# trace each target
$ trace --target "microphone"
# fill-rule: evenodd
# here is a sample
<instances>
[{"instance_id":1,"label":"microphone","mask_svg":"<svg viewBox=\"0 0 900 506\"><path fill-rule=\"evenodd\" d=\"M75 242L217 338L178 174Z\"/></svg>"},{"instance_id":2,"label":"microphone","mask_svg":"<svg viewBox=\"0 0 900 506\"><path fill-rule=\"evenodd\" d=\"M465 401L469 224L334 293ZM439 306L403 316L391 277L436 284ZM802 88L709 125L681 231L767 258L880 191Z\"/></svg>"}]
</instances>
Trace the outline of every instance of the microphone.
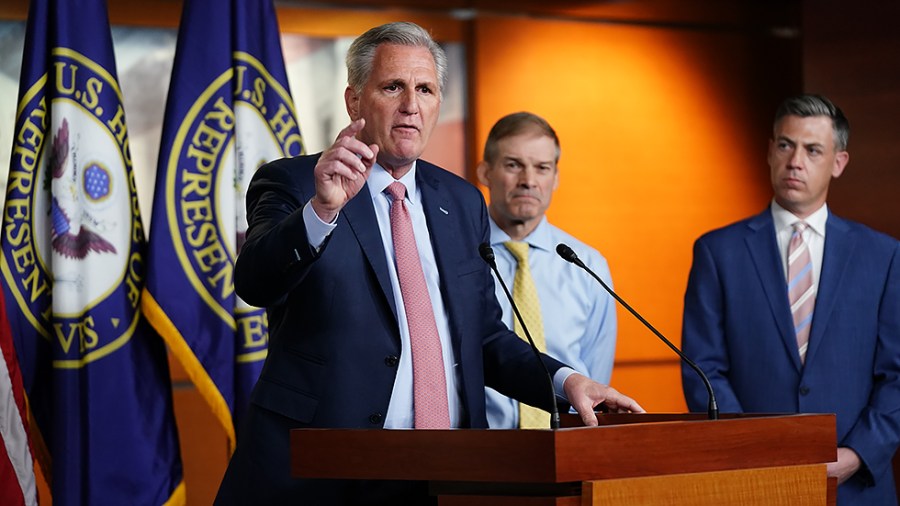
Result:
<instances>
[{"instance_id":1,"label":"microphone","mask_svg":"<svg viewBox=\"0 0 900 506\"><path fill-rule=\"evenodd\" d=\"M499 282L511 305L512 309L524 332L530 346L547 377L547 380L551 390L552 410L550 413L550 429L560 429L560 417L556 397L556 393L551 375L546 365L541 358L541 353L535 344L516 305L510 292L503 280L496 266L495 257L492 247L487 243L483 243L479 245L479 253L482 258L491 268Z\"/></svg>"},{"instance_id":2,"label":"microphone","mask_svg":"<svg viewBox=\"0 0 900 506\"><path fill-rule=\"evenodd\" d=\"M557 245L556 251L565 260L576 265L584 270L600 283L605 290L670 348L687 364L700 376L708 392L708 419L717 421L719 412L712 387L707 377L702 370L679 349L674 345L620 297L598 276L580 260L572 248L561 243Z\"/></svg>"}]
</instances>

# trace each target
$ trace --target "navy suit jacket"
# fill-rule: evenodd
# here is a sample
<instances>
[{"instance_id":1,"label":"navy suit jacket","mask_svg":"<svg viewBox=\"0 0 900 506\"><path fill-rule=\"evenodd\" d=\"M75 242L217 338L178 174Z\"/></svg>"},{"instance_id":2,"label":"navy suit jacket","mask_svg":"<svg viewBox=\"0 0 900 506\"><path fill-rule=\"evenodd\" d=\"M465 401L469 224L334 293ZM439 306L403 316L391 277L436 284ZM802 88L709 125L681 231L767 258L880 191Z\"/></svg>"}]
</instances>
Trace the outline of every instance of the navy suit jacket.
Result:
<instances>
[{"instance_id":1,"label":"navy suit jacket","mask_svg":"<svg viewBox=\"0 0 900 506\"><path fill-rule=\"evenodd\" d=\"M708 233L697 240L685 298L683 330L683 349L710 378L721 412L836 413L838 445L853 448L863 461L861 470L839 488L839 505L896 505L891 459L900 441L900 243L893 238L830 214L827 220L823 260L805 365L801 365L789 306L784 271L779 255L772 215L768 209L761 214ZM707 391L691 369L681 368L686 400L691 411L706 411Z\"/></svg>"},{"instance_id":2,"label":"navy suit jacket","mask_svg":"<svg viewBox=\"0 0 900 506\"><path fill-rule=\"evenodd\" d=\"M388 408L401 349L398 320L385 253L369 190L365 187L340 211L337 226L318 253L308 243L301 209L315 193L313 171L318 155L276 161L258 169L247 195L249 229L235 267L235 290L248 303L268 309L270 339L268 356L253 394L246 424L238 433L238 444L216 502L223 504L272 504L305 499L310 504L361 504L363 495L378 504L368 484L292 479L288 476L288 430L293 427L381 428ZM502 323L489 267L479 256L478 245L489 240L488 214L481 194L474 186L445 170L420 160L415 170L440 278L440 288L447 310L462 402L462 426L472 428L487 428L484 387L488 385L533 405L547 409L551 395L546 376L529 347ZM545 362L553 375L563 364L546 357ZM382 502L401 502L397 492L388 492Z\"/></svg>"}]
</instances>

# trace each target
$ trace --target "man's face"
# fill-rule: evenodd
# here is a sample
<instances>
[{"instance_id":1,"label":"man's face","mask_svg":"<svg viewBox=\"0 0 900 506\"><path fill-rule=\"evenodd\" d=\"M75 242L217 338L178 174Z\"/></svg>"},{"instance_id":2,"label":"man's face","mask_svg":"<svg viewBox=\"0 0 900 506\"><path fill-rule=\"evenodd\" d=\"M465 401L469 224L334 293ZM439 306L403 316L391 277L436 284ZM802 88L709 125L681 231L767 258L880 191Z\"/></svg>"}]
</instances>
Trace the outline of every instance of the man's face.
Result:
<instances>
[{"instance_id":1,"label":"man's face","mask_svg":"<svg viewBox=\"0 0 900 506\"><path fill-rule=\"evenodd\" d=\"M362 142L379 145L378 161L389 170L405 168L421 155L437 122L441 101L439 84L434 60L428 48L389 44L381 44L376 50L371 74L359 95L349 88L344 92L347 108L352 121L362 117L367 121L358 137Z\"/></svg>"},{"instance_id":2,"label":"man's face","mask_svg":"<svg viewBox=\"0 0 900 506\"><path fill-rule=\"evenodd\" d=\"M537 225L550 205L552 194L558 186L557 149L552 138L540 133L527 132L501 139L497 144L497 158L492 164L484 161L478 166L478 179L489 188L491 215L500 227L505 230L512 225L525 225L530 229Z\"/></svg>"},{"instance_id":3,"label":"man's face","mask_svg":"<svg viewBox=\"0 0 900 506\"><path fill-rule=\"evenodd\" d=\"M768 157L771 180L777 203L799 217L804 218L820 208L826 201L828 188L831 180L840 176L849 159L849 154L845 151L835 151L834 133L831 119L825 116L802 117L790 115L781 119L775 126L772 139L769 144Z\"/></svg>"}]
</instances>

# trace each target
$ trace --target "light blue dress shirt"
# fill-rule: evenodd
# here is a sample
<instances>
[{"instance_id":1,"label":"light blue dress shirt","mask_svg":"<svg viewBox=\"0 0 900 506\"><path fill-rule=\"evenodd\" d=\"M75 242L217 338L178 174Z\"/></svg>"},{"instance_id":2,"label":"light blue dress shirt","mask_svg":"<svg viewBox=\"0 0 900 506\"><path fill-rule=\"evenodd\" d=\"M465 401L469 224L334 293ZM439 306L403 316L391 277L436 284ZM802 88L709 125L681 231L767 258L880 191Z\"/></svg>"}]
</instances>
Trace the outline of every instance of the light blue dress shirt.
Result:
<instances>
[{"instance_id":1,"label":"light blue dress shirt","mask_svg":"<svg viewBox=\"0 0 900 506\"><path fill-rule=\"evenodd\" d=\"M556 247L560 242L569 245L584 263L612 288L612 280L607 262L597 251L549 223L545 216L539 225L525 240L529 245L529 266L538 292L548 354L572 367L577 371L601 383L609 384L615 352L617 326L615 300L585 271L561 258L556 252ZM518 402L487 387L487 415L490 428L518 428ZM498 269L512 293L517 261L503 244L511 238L491 220L491 241ZM509 328L513 327L511 306L499 283L495 283L497 298L503 310L503 320Z\"/></svg>"},{"instance_id":2,"label":"light blue dress shirt","mask_svg":"<svg viewBox=\"0 0 900 506\"><path fill-rule=\"evenodd\" d=\"M375 164L368 178L369 197L373 202L388 265L392 289L397 309L401 342L400 360L385 421L384 428L412 428L414 424L413 376L409 332L394 259L394 251L390 225L390 209L392 198L383 191L396 180L379 165ZM422 205L421 193L416 185L414 164L412 169L399 180L407 189L407 205L411 216L417 246L434 312L442 348L448 394L449 410L451 427L459 427L461 415L462 398L450 336L449 322L440 289L440 278ZM337 225L336 221L332 223L322 222L308 201L302 211L309 244L318 250ZM563 385L565 381L575 370L565 367L559 369L553 377L554 385L558 396L565 400ZM354 198L366 197L361 193Z\"/></svg>"},{"instance_id":3,"label":"light blue dress shirt","mask_svg":"<svg viewBox=\"0 0 900 506\"><path fill-rule=\"evenodd\" d=\"M390 210L392 197L383 191L396 180L377 163L373 168L367 181L385 251L395 303L397 308L401 342L401 353L390 402L385 419L384 428L412 428L414 424L413 377L409 331L394 259L394 250L390 224ZM416 168L414 164L412 169L399 180L407 189L406 203L412 220L416 243L435 316L436 324L441 342L448 397L451 427L459 427L461 406L461 399L455 365L455 359L450 339L449 322L440 290L440 278L422 205L421 194L417 187L415 177ZM303 210L309 243L317 249L337 225L321 222L308 202ZM353 198L366 198L363 193Z\"/></svg>"}]
</instances>

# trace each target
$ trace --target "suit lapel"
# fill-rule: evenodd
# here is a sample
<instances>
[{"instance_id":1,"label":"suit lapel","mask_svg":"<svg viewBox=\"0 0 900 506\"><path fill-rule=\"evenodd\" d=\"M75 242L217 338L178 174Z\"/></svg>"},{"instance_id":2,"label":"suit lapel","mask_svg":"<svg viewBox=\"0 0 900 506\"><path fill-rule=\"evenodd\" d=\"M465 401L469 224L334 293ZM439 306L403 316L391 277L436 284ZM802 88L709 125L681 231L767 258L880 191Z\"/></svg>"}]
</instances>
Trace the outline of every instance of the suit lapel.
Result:
<instances>
[{"instance_id":1,"label":"suit lapel","mask_svg":"<svg viewBox=\"0 0 900 506\"><path fill-rule=\"evenodd\" d=\"M428 225L436 263L440 274L441 290L447 305L452 328L460 328L454 316L457 312L450 309L453 303L453 298L448 292L452 287L447 276L457 272L455 263L459 260L453 253L459 249L459 221L452 216L453 209L449 199L440 190L440 183L428 170L443 170L430 167L419 159L416 173L417 183L422 195L422 206ZM341 215L348 223L375 275L396 320L397 311L382 241L367 183L359 192L342 210Z\"/></svg>"},{"instance_id":2,"label":"suit lapel","mask_svg":"<svg viewBox=\"0 0 900 506\"><path fill-rule=\"evenodd\" d=\"M448 292L453 289L449 277L457 272L457 263L459 259L454 254L460 248L459 237L458 220L451 214L459 211L452 207L448 198L441 190L439 181L429 171L430 167L424 162L419 160L416 176L418 185L422 196L422 206L427 222L435 259L440 277L441 290L447 310L451 325L451 329L460 327L454 316L459 312L452 310L454 296ZM452 337L456 346L455 331ZM444 170L436 168L432 170Z\"/></svg>"},{"instance_id":3,"label":"suit lapel","mask_svg":"<svg viewBox=\"0 0 900 506\"><path fill-rule=\"evenodd\" d=\"M769 304L770 309L786 349L798 371L801 367L787 292L787 288L775 233L771 212L767 209L750 221L748 225L751 231L744 239Z\"/></svg>"},{"instance_id":4,"label":"suit lapel","mask_svg":"<svg viewBox=\"0 0 900 506\"><path fill-rule=\"evenodd\" d=\"M342 216L348 223L359 244L362 251L372 268L396 320L397 316L397 310L391 284L389 272L383 244L377 219L367 183L362 187L357 195L348 202L342 210Z\"/></svg>"},{"instance_id":5,"label":"suit lapel","mask_svg":"<svg viewBox=\"0 0 900 506\"><path fill-rule=\"evenodd\" d=\"M855 243L852 239L850 229L844 221L833 215L829 215L826 224L826 235L822 262L821 277L819 281L810 336L809 347L807 354L807 361L812 360L824 337L830 316L837 300L843 278L855 248Z\"/></svg>"}]
</instances>

